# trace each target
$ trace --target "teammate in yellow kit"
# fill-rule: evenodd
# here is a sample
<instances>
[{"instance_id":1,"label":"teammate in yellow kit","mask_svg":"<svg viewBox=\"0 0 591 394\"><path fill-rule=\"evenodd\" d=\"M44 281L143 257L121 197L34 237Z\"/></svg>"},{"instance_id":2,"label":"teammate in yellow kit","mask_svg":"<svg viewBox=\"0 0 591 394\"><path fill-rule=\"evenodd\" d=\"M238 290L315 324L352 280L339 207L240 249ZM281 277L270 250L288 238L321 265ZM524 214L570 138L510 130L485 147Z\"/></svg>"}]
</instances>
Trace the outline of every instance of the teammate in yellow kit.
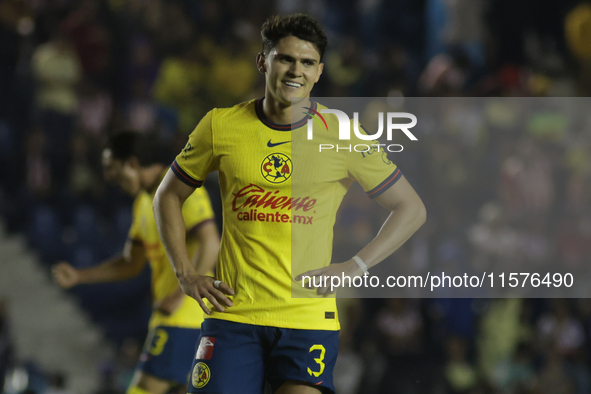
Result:
<instances>
[{"instance_id":1,"label":"teammate in yellow kit","mask_svg":"<svg viewBox=\"0 0 591 394\"><path fill-rule=\"evenodd\" d=\"M383 154L365 154L357 152L339 152L301 157L310 143L303 138L310 115L297 116L304 107L313 114L321 106L308 98L323 69L321 59L328 42L320 24L311 17L299 15L271 17L262 27L263 51L257 55L256 66L266 79L265 97L225 109L214 109L203 118L191 135L185 149L178 155L157 191L154 206L158 229L183 291L197 300L207 314L193 365L189 393L261 394L264 380L269 382L273 392L281 394L334 393L332 374L338 351L338 319L335 298L325 297L326 288L304 298L292 298L292 290L302 274L360 276L366 268L376 265L402 245L424 223L426 215L423 203L397 167ZM224 214L222 241L216 279L195 272L184 246L182 206L209 173L218 170ZM354 180L359 182L369 195L391 212L377 237L348 262L330 265L333 227L337 210L345 193ZM313 135L321 141L335 139L336 117L326 116L329 125L324 132L315 126ZM299 143L296 157L295 140Z\"/></svg>"},{"instance_id":2,"label":"teammate in yellow kit","mask_svg":"<svg viewBox=\"0 0 591 394\"><path fill-rule=\"evenodd\" d=\"M173 386L186 384L195 344L199 337L199 329L203 320L203 313L198 304L182 292L159 239L152 209L154 194L164 174L165 166L155 160L155 146L149 139L132 132L123 132L112 136L109 146L103 153L103 166L105 178L116 183L126 192L135 197L133 209L133 221L123 255L111 259L96 267L79 270L64 262L56 265L53 270L55 279L62 287L67 288L80 284L125 280L139 274L148 260L152 270L152 290L154 302L154 310L149 324L150 332L128 394L139 394L143 393L164 394ZM183 236L188 253L192 258L191 263L195 271L205 274L213 270L219 247L219 236L213 218L213 213L207 192L203 190L189 197L184 205L182 214L185 221Z\"/></svg>"}]
</instances>

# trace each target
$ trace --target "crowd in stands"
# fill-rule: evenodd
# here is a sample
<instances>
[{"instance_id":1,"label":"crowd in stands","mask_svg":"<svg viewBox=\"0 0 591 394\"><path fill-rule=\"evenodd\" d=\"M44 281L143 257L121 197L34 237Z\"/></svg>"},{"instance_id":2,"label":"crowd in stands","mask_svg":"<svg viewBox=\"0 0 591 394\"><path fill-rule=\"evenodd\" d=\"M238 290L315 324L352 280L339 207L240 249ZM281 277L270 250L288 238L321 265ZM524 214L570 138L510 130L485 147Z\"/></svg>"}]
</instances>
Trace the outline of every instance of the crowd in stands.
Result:
<instances>
[{"instance_id":1,"label":"crowd in stands","mask_svg":"<svg viewBox=\"0 0 591 394\"><path fill-rule=\"evenodd\" d=\"M271 13L307 12L326 25L329 41L324 74L312 93L317 97L557 97L588 96L591 92L590 5L576 0L552 2L489 0L399 0L395 1L329 0L171 0L0 0L0 167L0 213L9 231L24 234L43 262L42 270L63 259L80 268L94 265L122 248L131 218L131 200L102 179L101 152L109 133L124 128L150 134L161 143L163 160L171 161L199 120L210 110L263 96L264 80L255 68L254 57L261 49L259 27ZM508 267L521 264L552 264L582 273L591 261L591 117L574 120L552 111L526 116L501 101L445 121L404 153L390 155L423 199L428 209L428 222L391 260L416 267ZM342 325L340 354L335 374L337 393L547 394L586 394L591 392L591 302L587 299L364 298L339 300ZM71 290L120 350L118 360L96 360L105 378L97 393L123 393L142 344L149 314L149 271L124 284L97 285ZM334 238L337 245L353 233L354 240L341 248L354 253L377 233L386 213L357 196L344 202ZM11 348L2 303L0 307L0 380L19 351ZM38 393L67 393L67 378L56 372L45 372L45 383L26 392ZM219 214L217 183L214 176L206 184Z\"/></svg>"}]
</instances>

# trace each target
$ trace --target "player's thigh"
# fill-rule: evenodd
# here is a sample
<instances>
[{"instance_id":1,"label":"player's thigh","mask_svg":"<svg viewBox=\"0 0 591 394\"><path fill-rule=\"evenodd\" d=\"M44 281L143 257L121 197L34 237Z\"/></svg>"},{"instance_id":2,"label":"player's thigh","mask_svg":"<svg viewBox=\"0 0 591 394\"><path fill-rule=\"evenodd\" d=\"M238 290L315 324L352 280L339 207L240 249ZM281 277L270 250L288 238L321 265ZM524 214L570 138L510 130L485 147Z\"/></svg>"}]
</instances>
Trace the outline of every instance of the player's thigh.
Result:
<instances>
[{"instance_id":1,"label":"player's thigh","mask_svg":"<svg viewBox=\"0 0 591 394\"><path fill-rule=\"evenodd\" d=\"M171 387L171 382L164 380L151 376L140 370L136 370L130 386L126 392L126 394L142 394L146 393L155 394L166 394Z\"/></svg>"},{"instance_id":2,"label":"player's thigh","mask_svg":"<svg viewBox=\"0 0 591 394\"><path fill-rule=\"evenodd\" d=\"M175 327L163 326L157 326L150 331L143 351L138 364L137 369L152 377L175 384L186 385L189 374L189 370L194 354L194 347L200 333L199 329Z\"/></svg>"},{"instance_id":3,"label":"player's thigh","mask_svg":"<svg viewBox=\"0 0 591 394\"><path fill-rule=\"evenodd\" d=\"M202 325L201 336L191 369L191 375L188 386L188 393L243 394L259 394L263 392L265 375L263 346L261 342L261 327L253 325L232 322L219 319L206 319Z\"/></svg>"},{"instance_id":4,"label":"player's thigh","mask_svg":"<svg viewBox=\"0 0 591 394\"><path fill-rule=\"evenodd\" d=\"M281 333L278 341L274 344L268 364L267 377L274 392L285 393L315 393L319 392L326 393L334 393L333 373L338 353L338 331L312 330L279 329Z\"/></svg>"}]
</instances>

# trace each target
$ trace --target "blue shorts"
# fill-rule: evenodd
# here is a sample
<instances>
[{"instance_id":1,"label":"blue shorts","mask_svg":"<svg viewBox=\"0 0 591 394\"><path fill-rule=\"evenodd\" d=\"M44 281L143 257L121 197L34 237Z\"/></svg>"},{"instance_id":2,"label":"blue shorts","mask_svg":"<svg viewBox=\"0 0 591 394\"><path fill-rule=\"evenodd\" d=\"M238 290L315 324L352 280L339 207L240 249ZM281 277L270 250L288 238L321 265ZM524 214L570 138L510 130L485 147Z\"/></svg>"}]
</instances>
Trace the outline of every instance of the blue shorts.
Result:
<instances>
[{"instance_id":1,"label":"blue shorts","mask_svg":"<svg viewBox=\"0 0 591 394\"><path fill-rule=\"evenodd\" d=\"M245 324L210 318L202 324L201 336L191 369L191 377L188 387L188 393L233 394L262 394L266 380L274 393L287 380L299 381L317 387L324 393L334 393L333 373L338 351L338 331L289 329Z\"/></svg>"},{"instance_id":2,"label":"blue shorts","mask_svg":"<svg viewBox=\"0 0 591 394\"><path fill-rule=\"evenodd\" d=\"M144 349L141 355L137 368L150 375L160 379L175 382L183 385L188 383L189 369L194 353L194 343L199 339L200 329L195 329L164 326L157 326L149 332Z\"/></svg>"}]
</instances>

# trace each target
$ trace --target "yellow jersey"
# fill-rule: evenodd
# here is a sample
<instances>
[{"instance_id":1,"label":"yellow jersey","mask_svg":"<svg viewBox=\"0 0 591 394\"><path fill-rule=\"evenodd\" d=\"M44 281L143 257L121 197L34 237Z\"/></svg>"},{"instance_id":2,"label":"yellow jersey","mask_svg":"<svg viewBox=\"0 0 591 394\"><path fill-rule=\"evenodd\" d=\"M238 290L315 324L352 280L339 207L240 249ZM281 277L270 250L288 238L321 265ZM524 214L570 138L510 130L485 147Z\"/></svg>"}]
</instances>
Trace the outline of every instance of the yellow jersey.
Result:
<instances>
[{"instance_id":1,"label":"yellow jersey","mask_svg":"<svg viewBox=\"0 0 591 394\"><path fill-rule=\"evenodd\" d=\"M304 290L294 278L305 271L329 265L331 260L333 229L337 211L347 190L356 179L370 195L375 197L392 185L401 177L400 170L388 160L385 153L342 151L318 152L318 142L335 141L339 124L335 115L325 116L329 126L325 131L314 122L314 142L305 138L309 115L294 124L281 125L273 123L266 118L262 109L262 99L257 99L229 108L211 110L200 122L190 136L188 143L172 164L171 169L181 181L193 187L200 187L208 173L218 169L223 209L223 232L216 276L235 290L233 305L221 313L212 309L212 314L206 317L258 325L300 329L339 330L339 324L335 298L315 296L315 290ZM312 110L317 110L322 107L312 101Z\"/></svg>"},{"instance_id":2,"label":"yellow jersey","mask_svg":"<svg viewBox=\"0 0 591 394\"><path fill-rule=\"evenodd\" d=\"M178 289L178 282L158 233L152 206L155 192L149 193L145 191L141 191L134 201L133 208L133 218L128 237L134 242L141 242L145 249L147 259L151 267L152 275L151 279L153 300L157 302ZM176 311L169 316L155 311L150 320L150 328L161 325L188 328L199 328L203 320L203 312L197 302L190 297L185 295L182 303ZM207 192L204 188L189 197L183 206L183 215L187 232L193 231L196 227L205 222L213 219L214 215ZM199 246L197 240L193 237L187 236L187 248L190 256L194 255Z\"/></svg>"}]
</instances>

